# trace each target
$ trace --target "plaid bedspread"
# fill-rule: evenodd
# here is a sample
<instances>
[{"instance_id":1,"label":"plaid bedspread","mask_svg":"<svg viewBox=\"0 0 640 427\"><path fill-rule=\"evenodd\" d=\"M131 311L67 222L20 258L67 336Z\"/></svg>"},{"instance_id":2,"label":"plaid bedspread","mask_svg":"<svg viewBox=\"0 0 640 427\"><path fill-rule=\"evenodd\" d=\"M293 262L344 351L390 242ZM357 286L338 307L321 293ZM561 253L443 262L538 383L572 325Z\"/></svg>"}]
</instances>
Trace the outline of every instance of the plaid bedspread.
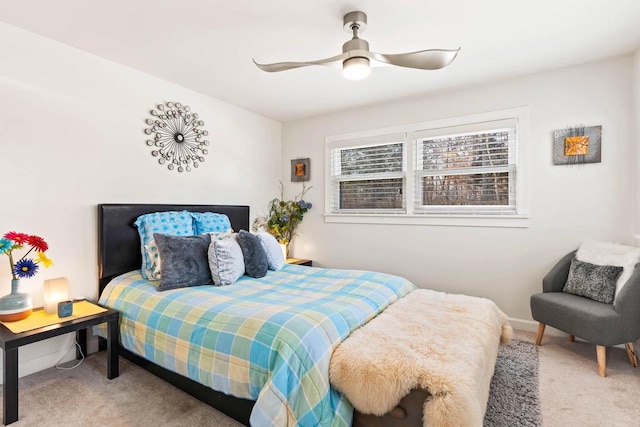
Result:
<instances>
[{"instance_id":1,"label":"plaid bedspread","mask_svg":"<svg viewBox=\"0 0 640 427\"><path fill-rule=\"evenodd\" d=\"M390 304L416 288L404 278L375 272L327 269L288 265L279 272L270 271L263 279L241 278L237 283L225 287L203 286L159 292L152 282L142 279L139 270L115 278L101 295L100 303L121 312L120 332L121 343L127 349L161 366L214 389L238 397L256 400L250 420L252 426L351 426L353 408L346 398L330 386L328 376L330 358L334 348L354 330L374 317Z\"/></svg>"}]
</instances>

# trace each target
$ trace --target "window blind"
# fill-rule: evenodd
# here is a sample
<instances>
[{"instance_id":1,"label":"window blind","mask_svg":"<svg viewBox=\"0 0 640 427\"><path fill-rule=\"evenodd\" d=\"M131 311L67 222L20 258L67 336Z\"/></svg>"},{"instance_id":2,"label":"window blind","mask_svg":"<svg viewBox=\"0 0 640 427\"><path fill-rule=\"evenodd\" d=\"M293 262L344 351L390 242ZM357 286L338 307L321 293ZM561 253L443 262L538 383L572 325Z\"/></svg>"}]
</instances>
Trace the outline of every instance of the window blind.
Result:
<instances>
[{"instance_id":1,"label":"window blind","mask_svg":"<svg viewBox=\"0 0 640 427\"><path fill-rule=\"evenodd\" d=\"M404 212L404 196L406 155L404 141L387 142L387 143L364 144L347 146L343 144L330 150L330 179L331 191L330 197L331 213L337 213L345 212L354 213L361 212L374 213Z\"/></svg>"},{"instance_id":2,"label":"window blind","mask_svg":"<svg viewBox=\"0 0 640 427\"><path fill-rule=\"evenodd\" d=\"M429 130L415 135L414 168L414 212L419 213L512 214L516 212L515 200L516 158L516 119L478 123L475 129L473 124L450 128Z\"/></svg>"}]
</instances>

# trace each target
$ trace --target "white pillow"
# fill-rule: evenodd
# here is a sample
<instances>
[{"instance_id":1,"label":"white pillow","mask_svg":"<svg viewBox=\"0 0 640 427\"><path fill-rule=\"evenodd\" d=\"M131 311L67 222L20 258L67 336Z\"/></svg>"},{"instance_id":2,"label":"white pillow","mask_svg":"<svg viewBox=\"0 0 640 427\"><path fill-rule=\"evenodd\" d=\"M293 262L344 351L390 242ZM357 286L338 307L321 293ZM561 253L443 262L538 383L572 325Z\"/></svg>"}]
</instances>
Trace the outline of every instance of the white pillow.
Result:
<instances>
[{"instance_id":1,"label":"white pillow","mask_svg":"<svg viewBox=\"0 0 640 427\"><path fill-rule=\"evenodd\" d=\"M602 266L608 265L613 266L623 267L623 271L616 283L616 288L614 296L614 303L616 298L620 291L634 272L635 266L640 260L640 248L613 243L605 242L586 242L581 245L576 254L576 258L581 261Z\"/></svg>"},{"instance_id":2,"label":"white pillow","mask_svg":"<svg viewBox=\"0 0 640 427\"><path fill-rule=\"evenodd\" d=\"M224 239L211 241L208 252L208 260L212 278L215 286L225 286L236 282L245 272L245 265L242 250L237 240L237 235L235 233Z\"/></svg>"},{"instance_id":3,"label":"white pillow","mask_svg":"<svg viewBox=\"0 0 640 427\"><path fill-rule=\"evenodd\" d=\"M222 240L229 237L233 234L234 234L234 230L230 228L229 229L222 231L217 231L205 233L202 234L208 234L212 237L211 238L212 241L217 240Z\"/></svg>"},{"instance_id":4,"label":"white pillow","mask_svg":"<svg viewBox=\"0 0 640 427\"><path fill-rule=\"evenodd\" d=\"M267 258L268 268L271 270L277 271L283 268L285 264L283 253L279 243L274 236L264 231L260 230L256 234L266 254Z\"/></svg>"}]
</instances>

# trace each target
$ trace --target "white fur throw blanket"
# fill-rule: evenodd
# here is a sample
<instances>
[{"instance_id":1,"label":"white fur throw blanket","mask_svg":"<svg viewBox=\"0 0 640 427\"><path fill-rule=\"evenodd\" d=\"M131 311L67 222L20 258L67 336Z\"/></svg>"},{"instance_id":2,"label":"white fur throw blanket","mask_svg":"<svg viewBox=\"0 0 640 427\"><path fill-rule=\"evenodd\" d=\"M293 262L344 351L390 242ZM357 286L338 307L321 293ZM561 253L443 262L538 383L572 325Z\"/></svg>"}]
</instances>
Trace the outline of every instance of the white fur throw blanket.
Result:
<instances>
[{"instance_id":1,"label":"white fur throw blanket","mask_svg":"<svg viewBox=\"0 0 640 427\"><path fill-rule=\"evenodd\" d=\"M330 364L330 380L333 386L344 393L358 411L381 416L393 409L405 395L415 388L426 389L431 395L423 405L423 426L482 426L499 344L509 342L512 332L506 316L491 300L420 289L414 291L390 306L378 316L354 332L335 349Z\"/></svg>"},{"instance_id":2,"label":"white fur throw blanket","mask_svg":"<svg viewBox=\"0 0 640 427\"><path fill-rule=\"evenodd\" d=\"M603 266L609 265L623 267L623 271L616 283L616 287L613 301L634 272L635 266L640 260L640 249L635 247L622 245L608 242L596 242L592 241L583 243L578 250L576 254L576 258L581 261Z\"/></svg>"}]
</instances>

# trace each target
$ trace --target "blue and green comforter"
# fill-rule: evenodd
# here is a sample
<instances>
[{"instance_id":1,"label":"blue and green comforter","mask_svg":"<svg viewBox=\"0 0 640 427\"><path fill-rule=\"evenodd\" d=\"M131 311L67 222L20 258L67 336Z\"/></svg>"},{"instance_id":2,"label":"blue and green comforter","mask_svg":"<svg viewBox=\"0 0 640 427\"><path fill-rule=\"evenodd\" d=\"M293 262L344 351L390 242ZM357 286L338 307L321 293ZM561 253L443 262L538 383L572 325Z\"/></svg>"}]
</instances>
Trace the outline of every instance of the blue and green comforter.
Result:
<instances>
[{"instance_id":1,"label":"blue and green comforter","mask_svg":"<svg viewBox=\"0 0 640 427\"><path fill-rule=\"evenodd\" d=\"M263 279L254 279L244 276L236 283L225 287L203 286L159 292L153 282L143 279L138 270L117 277L107 286L100 299L100 303L121 312L120 339L125 348L161 366L214 389L238 397L256 400L250 420L252 426L351 426L352 406L340 393L330 387L328 373L330 359L334 348L354 330L376 316L390 304L415 289L414 285L400 277L365 271L326 269L287 265L280 272L269 271Z\"/></svg>"}]
</instances>

